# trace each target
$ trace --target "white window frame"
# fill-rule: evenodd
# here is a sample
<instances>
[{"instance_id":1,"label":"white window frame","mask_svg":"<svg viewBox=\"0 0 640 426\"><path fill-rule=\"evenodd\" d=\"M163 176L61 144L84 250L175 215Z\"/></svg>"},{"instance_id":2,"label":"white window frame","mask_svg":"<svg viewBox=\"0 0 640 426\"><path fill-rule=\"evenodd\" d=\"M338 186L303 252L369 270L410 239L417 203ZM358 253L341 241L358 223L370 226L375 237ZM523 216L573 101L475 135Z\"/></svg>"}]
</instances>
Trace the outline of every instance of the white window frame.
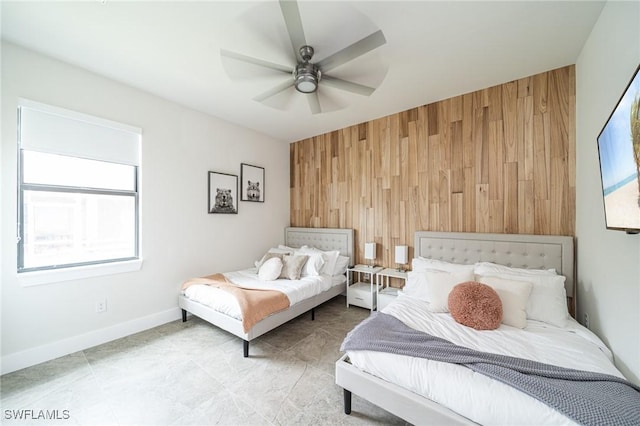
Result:
<instances>
[{"instance_id":1,"label":"white window frame","mask_svg":"<svg viewBox=\"0 0 640 426\"><path fill-rule=\"evenodd\" d=\"M22 286L28 286L136 271L142 268L140 220L140 141L142 132L139 128L68 110L20 98L18 110L18 189L17 269L18 280ZM113 259L75 264L26 269L20 268L24 263L24 249L21 238L23 234L24 210L23 191L37 189L48 191L57 191L59 187L52 185L33 185L24 183L22 173L22 155L23 149L135 166L135 190L125 195L135 197L135 256L122 259ZM63 189L69 192L104 193L104 191L72 187Z\"/></svg>"}]
</instances>

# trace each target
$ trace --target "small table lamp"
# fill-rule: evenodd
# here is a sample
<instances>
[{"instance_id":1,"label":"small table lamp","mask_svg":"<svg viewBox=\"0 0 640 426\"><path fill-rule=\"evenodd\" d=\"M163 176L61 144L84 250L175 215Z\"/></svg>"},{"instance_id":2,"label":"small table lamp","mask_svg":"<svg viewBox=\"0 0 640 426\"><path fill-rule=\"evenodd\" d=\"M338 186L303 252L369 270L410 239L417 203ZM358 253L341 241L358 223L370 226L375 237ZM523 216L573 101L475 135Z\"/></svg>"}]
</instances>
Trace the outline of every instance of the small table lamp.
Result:
<instances>
[{"instance_id":1,"label":"small table lamp","mask_svg":"<svg viewBox=\"0 0 640 426\"><path fill-rule=\"evenodd\" d=\"M404 245L397 245L399 246L395 246L395 263L399 265L403 265L408 263L408 246ZM403 266L398 266L397 270L400 271L404 271L402 267Z\"/></svg>"},{"instance_id":2,"label":"small table lamp","mask_svg":"<svg viewBox=\"0 0 640 426\"><path fill-rule=\"evenodd\" d=\"M367 260L371 261L369 265L370 267L374 267L375 266L374 262L376 257L376 244L377 243L374 242L370 243L365 243L364 254L364 258Z\"/></svg>"}]
</instances>

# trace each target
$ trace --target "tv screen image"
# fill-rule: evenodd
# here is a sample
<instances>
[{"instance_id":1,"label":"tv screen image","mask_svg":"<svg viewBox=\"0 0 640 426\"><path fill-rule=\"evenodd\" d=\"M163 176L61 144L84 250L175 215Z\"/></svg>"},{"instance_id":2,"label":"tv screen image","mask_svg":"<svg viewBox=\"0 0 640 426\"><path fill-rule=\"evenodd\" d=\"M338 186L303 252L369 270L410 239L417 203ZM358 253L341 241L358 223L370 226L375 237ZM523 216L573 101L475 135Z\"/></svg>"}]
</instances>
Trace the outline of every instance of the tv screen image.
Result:
<instances>
[{"instance_id":1,"label":"tv screen image","mask_svg":"<svg viewBox=\"0 0 640 426\"><path fill-rule=\"evenodd\" d=\"M640 232L640 79L639 66L615 108L598 137L598 145L602 186L604 200L606 227L610 229L624 230L630 233Z\"/></svg>"}]
</instances>

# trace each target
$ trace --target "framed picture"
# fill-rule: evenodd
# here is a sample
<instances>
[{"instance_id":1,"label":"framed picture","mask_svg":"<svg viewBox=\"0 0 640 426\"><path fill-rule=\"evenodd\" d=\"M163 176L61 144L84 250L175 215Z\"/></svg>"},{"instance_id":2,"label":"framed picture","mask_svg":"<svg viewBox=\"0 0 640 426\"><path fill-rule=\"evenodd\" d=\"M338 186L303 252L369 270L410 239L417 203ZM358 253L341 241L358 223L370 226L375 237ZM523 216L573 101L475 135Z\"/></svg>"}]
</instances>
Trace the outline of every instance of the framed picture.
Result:
<instances>
[{"instance_id":1,"label":"framed picture","mask_svg":"<svg viewBox=\"0 0 640 426\"><path fill-rule=\"evenodd\" d=\"M264 202L265 188L264 184L265 178L265 173L264 168L243 163L241 163L241 201Z\"/></svg>"},{"instance_id":2,"label":"framed picture","mask_svg":"<svg viewBox=\"0 0 640 426\"><path fill-rule=\"evenodd\" d=\"M208 213L238 214L238 176L229 174L209 171L208 174Z\"/></svg>"}]
</instances>

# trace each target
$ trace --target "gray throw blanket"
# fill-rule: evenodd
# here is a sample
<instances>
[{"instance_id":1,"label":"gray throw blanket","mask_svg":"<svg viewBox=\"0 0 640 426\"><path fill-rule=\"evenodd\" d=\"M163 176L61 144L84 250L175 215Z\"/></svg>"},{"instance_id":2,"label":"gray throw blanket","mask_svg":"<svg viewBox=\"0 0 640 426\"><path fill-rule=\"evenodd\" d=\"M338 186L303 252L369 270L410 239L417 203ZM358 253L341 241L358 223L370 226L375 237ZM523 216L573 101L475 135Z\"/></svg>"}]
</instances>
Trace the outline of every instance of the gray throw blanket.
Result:
<instances>
[{"instance_id":1,"label":"gray throw blanket","mask_svg":"<svg viewBox=\"0 0 640 426\"><path fill-rule=\"evenodd\" d=\"M353 329L346 337L341 346L341 351L360 350L379 351L464 365L472 370L509 385L539 400L580 424L589 425L640 425L640 387L614 376L564 368L524 359L477 351L454 344L448 341L411 328L391 315L374 312L371 316Z\"/></svg>"}]
</instances>

